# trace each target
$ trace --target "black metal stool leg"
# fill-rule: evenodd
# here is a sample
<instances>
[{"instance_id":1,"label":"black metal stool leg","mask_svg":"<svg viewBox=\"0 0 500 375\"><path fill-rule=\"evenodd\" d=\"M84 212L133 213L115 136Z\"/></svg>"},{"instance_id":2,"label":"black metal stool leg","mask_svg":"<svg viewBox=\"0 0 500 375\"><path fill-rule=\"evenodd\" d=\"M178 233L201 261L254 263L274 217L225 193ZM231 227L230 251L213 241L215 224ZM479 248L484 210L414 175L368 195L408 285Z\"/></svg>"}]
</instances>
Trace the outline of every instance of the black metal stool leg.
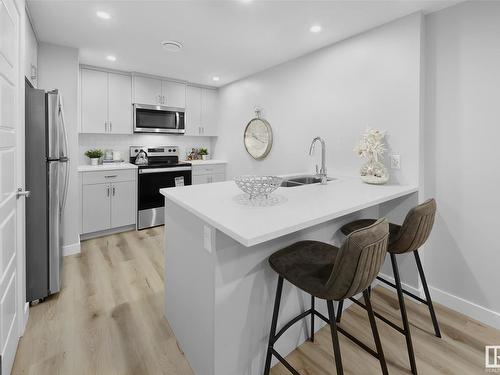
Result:
<instances>
[{"instance_id":1,"label":"black metal stool leg","mask_svg":"<svg viewBox=\"0 0 500 375\"><path fill-rule=\"evenodd\" d=\"M395 254L390 253L391 260L397 292L403 325L404 333L406 340L407 347L410 364L412 373L415 375L417 374L417 370L414 352L411 337L409 324L406 312L406 310L399 273L398 267Z\"/></svg>"},{"instance_id":2,"label":"black metal stool leg","mask_svg":"<svg viewBox=\"0 0 500 375\"><path fill-rule=\"evenodd\" d=\"M336 322L339 323L340 323L342 314L343 306L343 300L342 300L338 302L337 315Z\"/></svg>"},{"instance_id":3,"label":"black metal stool leg","mask_svg":"<svg viewBox=\"0 0 500 375\"><path fill-rule=\"evenodd\" d=\"M338 337L336 321L333 302L332 300L327 300L327 304L330 324L332 341L337 373L337 375L344 375L343 369L341 355L339 342Z\"/></svg>"},{"instance_id":4,"label":"black metal stool leg","mask_svg":"<svg viewBox=\"0 0 500 375\"><path fill-rule=\"evenodd\" d=\"M370 297L370 293L368 289L363 292L365 304L367 311L374 340L379 358L380 363L383 375L388 375L388 370L380 339L376 324L374 313L371 304Z\"/></svg>"},{"instance_id":5,"label":"black metal stool leg","mask_svg":"<svg viewBox=\"0 0 500 375\"><path fill-rule=\"evenodd\" d=\"M310 341L313 342L314 342L314 332L315 334L314 327L314 322L315 316L314 312L315 308L315 298L312 294L311 296L311 322Z\"/></svg>"},{"instance_id":6,"label":"black metal stool leg","mask_svg":"<svg viewBox=\"0 0 500 375\"><path fill-rule=\"evenodd\" d=\"M279 276L278 280L274 307L271 327L269 336L269 340L265 364L264 375L268 375L270 371L271 363L271 359L273 350L274 340L276 334L276 330L278 318L279 309L281 297L283 284L283 277Z\"/></svg>"},{"instance_id":7,"label":"black metal stool leg","mask_svg":"<svg viewBox=\"0 0 500 375\"><path fill-rule=\"evenodd\" d=\"M441 338L441 335L439 326L431 298L423 269L419 255L418 250L414 250L414 254L417 266L421 281L422 281L423 287L429 310L433 324L436 336Z\"/></svg>"}]
</instances>

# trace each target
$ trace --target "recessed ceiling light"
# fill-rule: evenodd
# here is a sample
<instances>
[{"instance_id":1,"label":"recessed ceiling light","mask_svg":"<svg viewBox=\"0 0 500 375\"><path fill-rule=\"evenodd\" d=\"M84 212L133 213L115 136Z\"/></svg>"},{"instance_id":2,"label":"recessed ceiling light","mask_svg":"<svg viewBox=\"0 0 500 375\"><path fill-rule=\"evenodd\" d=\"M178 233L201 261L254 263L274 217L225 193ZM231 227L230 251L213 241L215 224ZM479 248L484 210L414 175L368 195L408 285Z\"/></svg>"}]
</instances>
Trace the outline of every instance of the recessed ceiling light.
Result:
<instances>
[{"instance_id":1,"label":"recessed ceiling light","mask_svg":"<svg viewBox=\"0 0 500 375\"><path fill-rule=\"evenodd\" d=\"M110 19L111 17L109 13L102 11L97 11L96 13L99 18L106 19Z\"/></svg>"},{"instance_id":2,"label":"recessed ceiling light","mask_svg":"<svg viewBox=\"0 0 500 375\"><path fill-rule=\"evenodd\" d=\"M219 81L220 79L220 77L218 76L213 76L212 79L214 81Z\"/></svg>"},{"instance_id":3,"label":"recessed ceiling light","mask_svg":"<svg viewBox=\"0 0 500 375\"><path fill-rule=\"evenodd\" d=\"M183 46L180 42L169 40L165 41L162 41L161 44L164 49L168 51L175 52L179 51Z\"/></svg>"},{"instance_id":4,"label":"recessed ceiling light","mask_svg":"<svg viewBox=\"0 0 500 375\"><path fill-rule=\"evenodd\" d=\"M314 33L318 33L322 31L322 29L321 25L314 25L310 27L310 32Z\"/></svg>"},{"instance_id":5,"label":"recessed ceiling light","mask_svg":"<svg viewBox=\"0 0 500 375\"><path fill-rule=\"evenodd\" d=\"M108 59L106 60L112 61L116 61L116 57L112 55L108 55L106 58Z\"/></svg>"}]
</instances>

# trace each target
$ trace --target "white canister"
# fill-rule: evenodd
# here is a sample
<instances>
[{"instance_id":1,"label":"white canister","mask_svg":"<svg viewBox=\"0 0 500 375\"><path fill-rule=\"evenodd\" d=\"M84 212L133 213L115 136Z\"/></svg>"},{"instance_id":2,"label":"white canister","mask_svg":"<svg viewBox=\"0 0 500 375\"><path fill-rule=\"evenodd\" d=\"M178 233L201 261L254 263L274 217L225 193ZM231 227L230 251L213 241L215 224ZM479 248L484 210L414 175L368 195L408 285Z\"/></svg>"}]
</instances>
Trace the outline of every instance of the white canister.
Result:
<instances>
[{"instance_id":1,"label":"white canister","mask_svg":"<svg viewBox=\"0 0 500 375\"><path fill-rule=\"evenodd\" d=\"M121 155L120 151L113 151L113 159L114 161L118 161L121 160Z\"/></svg>"}]
</instances>

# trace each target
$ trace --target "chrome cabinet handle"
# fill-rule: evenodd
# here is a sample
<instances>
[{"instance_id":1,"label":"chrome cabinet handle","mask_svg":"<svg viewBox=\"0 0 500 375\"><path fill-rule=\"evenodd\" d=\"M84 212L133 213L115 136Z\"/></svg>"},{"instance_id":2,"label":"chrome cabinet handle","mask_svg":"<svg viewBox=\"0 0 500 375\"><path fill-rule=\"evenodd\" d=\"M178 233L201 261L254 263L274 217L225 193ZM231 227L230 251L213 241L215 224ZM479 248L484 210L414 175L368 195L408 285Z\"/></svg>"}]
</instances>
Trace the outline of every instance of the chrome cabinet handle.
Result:
<instances>
[{"instance_id":1,"label":"chrome cabinet handle","mask_svg":"<svg viewBox=\"0 0 500 375\"><path fill-rule=\"evenodd\" d=\"M110 195L110 189L108 185L107 190L107 197L111 196Z\"/></svg>"},{"instance_id":2,"label":"chrome cabinet handle","mask_svg":"<svg viewBox=\"0 0 500 375\"><path fill-rule=\"evenodd\" d=\"M108 131L112 132L112 122L109 122L109 123L110 130Z\"/></svg>"},{"instance_id":3,"label":"chrome cabinet handle","mask_svg":"<svg viewBox=\"0 0 500 375\"><path fill-rule=\"evenodd\" d=\"M117 175L106 175L105 178L113 178L117 177Z\"/></svg>"},{"instance_id":4,"label":"chrome cabinet handle","mask_svg":"<svg viewBox=\"0 0 500 375\"><path fill-rule=\"evenodd\" d=\"M112 189L112 195L115 196L115 186L113 186Z\"/></svg>"},{"instance_id":5,"label":"chrome cabinet handle","mask_svg":"<svg viewBox=\"0 0 500 375\"><path fill-rule=\"evenodd\" d=\"M108 132L107 127L107 122L104 122L105 128L105 132Z\"/></svg>"}]
</instances>

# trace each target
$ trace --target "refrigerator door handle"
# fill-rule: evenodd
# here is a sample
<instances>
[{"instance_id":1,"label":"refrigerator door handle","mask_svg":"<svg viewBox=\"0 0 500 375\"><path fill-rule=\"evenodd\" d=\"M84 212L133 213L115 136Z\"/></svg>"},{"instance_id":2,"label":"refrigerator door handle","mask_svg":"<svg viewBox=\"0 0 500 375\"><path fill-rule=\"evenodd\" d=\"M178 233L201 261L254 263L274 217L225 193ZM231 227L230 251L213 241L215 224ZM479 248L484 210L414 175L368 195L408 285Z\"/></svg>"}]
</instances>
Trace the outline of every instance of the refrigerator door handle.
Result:
<instances>
[{"instance_id":1,"label":"refrigerator door handle","mask_svg":"<svg viewBox=\"0 0 500 375\"><path fill-rule=\"evenodd\" d=\"M60 208L61 214L64 209L66 204L67 195L69 180L69 171L68 144L68 140L63 108L62 98L58 93L58 111L60 127L63 137L63 144L61 150L61 156L60 161L65 163L65 172L63 186L63 191Z\"/></svg>"}]
</instances>

